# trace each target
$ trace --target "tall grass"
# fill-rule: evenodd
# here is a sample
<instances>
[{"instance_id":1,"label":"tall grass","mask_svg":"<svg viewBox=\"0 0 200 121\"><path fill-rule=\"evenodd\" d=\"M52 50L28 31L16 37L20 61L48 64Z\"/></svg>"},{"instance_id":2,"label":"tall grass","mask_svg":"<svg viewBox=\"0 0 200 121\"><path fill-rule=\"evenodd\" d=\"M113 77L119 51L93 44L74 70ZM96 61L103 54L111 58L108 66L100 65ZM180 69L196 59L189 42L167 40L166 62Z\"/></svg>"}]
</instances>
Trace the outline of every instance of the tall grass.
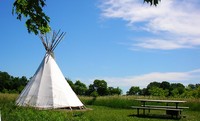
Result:
<instances>
[{"instance_id":1,"label":"tall grass","mask_svg":"<svg viewBox=\"0 0 200 121\"><path fill-rule=\"evenodd\" d=\"M84 104L89 105L103 106L115 108L130 108L130 106L139 104L139 102L133 100L135 99L134 97L126 96L102 96L100 97L89 97L91 98L85 97L80 97L80 98L83 102Z\"/></svg>"},{"instance_id":2,"label":"tall grass","mask_svg":"<svg viewBox=\"0 0 200 121\"><path fill-rule=\"evenodd\" d=\"M188 102L180 104L180 106L185 106L189 107L189 110L196 111L200 111L200 99L177 98L165 98L155 97L133 96L109 96L93 97L86 97L82 96L84 97L80 97L84 104L89 105L103 106L115 108L123 108L127 109L134 105L141 105L141 102L134 100L139 98L152 99L157 99L174 100L184 100ZM155 104L153 102L149 104ZM163 103L162 103L163 105L165 104Z\"/></svg>"}]
</instances>

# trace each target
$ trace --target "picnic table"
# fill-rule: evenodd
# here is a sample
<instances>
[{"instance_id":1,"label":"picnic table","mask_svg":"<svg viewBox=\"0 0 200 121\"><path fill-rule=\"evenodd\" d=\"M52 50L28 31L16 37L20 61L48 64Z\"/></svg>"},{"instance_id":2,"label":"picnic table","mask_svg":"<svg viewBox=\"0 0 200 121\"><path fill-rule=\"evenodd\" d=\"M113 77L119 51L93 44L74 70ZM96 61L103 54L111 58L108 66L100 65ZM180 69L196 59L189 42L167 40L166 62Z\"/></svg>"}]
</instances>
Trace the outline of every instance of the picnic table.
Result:
<instances>
[{"instance_id":1,"label":"picnic table","mask_svg":"<svg viewBox=\"0 0 200 121\"><path fill-rule=\"evenodd\" d=\"M187 101L173 100L160 100L144 99L136 99L134 100L139 101L141 102L141 106L131 106L132 108L137 109L137 115L139 115L139 110L142 109L143 111L143 115L145 115L145 110L148 110L150 114L150 110L165 110L167 115L171 115L173 118L174 114L176 117L180 117L181 115L181 111L182 113L183 109L186 109L190 107L185 107L179 106L180 103L184 103ZM155 102L160 103L164 103L167 105L147 105L148 102ZM171 105L168 104L171 103Z\"/></svg>"}]
</instances>

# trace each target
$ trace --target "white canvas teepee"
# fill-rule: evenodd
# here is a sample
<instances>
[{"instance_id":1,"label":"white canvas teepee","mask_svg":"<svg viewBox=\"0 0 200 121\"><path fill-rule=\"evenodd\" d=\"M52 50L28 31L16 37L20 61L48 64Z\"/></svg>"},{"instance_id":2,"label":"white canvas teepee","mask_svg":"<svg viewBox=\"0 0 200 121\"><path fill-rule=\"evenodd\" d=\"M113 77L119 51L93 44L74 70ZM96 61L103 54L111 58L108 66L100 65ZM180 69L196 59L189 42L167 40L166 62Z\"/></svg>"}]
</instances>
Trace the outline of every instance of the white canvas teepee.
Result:
<instances>
[{"instance_id":1,"label":"white canvas teepee","mask_svg":"<svg viewBox=\"0 0 200 121\"><path fill-rule=\"evenodd\" d=\"M46 109L57 108L70 108L70 109L74 108L78 108L82 109L84 106L65 79L65 78L62 73L52 56L53 55L53 51L57 45L61 40L65 34L66 33L62 33L58 36L59 32L57 33L54 32L52 37L52 41L50 42L47 40L48 36L41 36L41 39L45 47L46 51L44 58L41 63L36 72L22 92L18 98L16 102L17 105L22 106L27 106Z\"/></svg>"}]
</instances>

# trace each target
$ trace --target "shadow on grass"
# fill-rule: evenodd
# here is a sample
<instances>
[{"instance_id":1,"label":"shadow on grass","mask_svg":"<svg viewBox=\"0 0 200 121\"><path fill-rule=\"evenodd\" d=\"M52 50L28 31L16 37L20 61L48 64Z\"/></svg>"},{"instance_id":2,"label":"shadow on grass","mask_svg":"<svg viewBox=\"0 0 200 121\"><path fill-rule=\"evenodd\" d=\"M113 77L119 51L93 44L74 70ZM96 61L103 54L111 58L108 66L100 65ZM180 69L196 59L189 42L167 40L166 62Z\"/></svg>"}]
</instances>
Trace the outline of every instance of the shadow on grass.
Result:
<instances>
[{"instance_id":1,"label":"shadow on grass","mask_svg":"<svg viewBox=\"0 0 200 121\"><path fill-rule=\"evenodd\" d=\"M180 120L181 118L181 116L177 117L175 116L165 115L151 114L145 115L139 114L141 115L133 114L132 115L128 115L129 117L133 117L146 118L150 118L161 119L165 120L163 119L167 119Z\"/></svg>"}]
</instances>

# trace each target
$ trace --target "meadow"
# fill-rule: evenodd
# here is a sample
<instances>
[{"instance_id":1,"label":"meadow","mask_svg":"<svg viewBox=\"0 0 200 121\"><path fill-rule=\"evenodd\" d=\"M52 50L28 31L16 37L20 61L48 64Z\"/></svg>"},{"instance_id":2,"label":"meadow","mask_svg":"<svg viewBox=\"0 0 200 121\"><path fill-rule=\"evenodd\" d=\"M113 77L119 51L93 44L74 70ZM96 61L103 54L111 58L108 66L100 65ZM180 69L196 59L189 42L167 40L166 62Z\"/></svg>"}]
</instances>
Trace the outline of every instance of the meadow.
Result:
<instances>
[{"instance_id":1,"label":"meadow","mask_svg":"<svg viewBox=\"0 0 200 121\"><path fill-rule=\"evenodd\" d=\"M4 121L147 121L145 120L152 121L167 121L165 120L172 121L178 120L183 121L199 121L200 117L199 112L200 114L200 99L188 99L176 98L176 100L185 100L188 102L181 105L190 107L190 109L186 109L181 113L185 116L180 119L168 119L161 117L157 117L153 116L149 117L137 117L136 114L136 110L131 109L130 106L135 105L140 105L140 102L134 101L134 99L138 98L161 99L168 99L168 98L153 97L123 96L114 96L96 97L98 98L90 97L80 97L81 101L86 105L87 109L85 110L74 110L72 111L64 109L48 110L40 110L32 108L19 107L15 105L15 101L18 95L16 94L0 94L0 106L1 120ZM151 111L152 114L158 114L162 115L166 113L163 111ZM169 99L174 99L175 98L171 98Z\"/></svg>"}]
</instances>

